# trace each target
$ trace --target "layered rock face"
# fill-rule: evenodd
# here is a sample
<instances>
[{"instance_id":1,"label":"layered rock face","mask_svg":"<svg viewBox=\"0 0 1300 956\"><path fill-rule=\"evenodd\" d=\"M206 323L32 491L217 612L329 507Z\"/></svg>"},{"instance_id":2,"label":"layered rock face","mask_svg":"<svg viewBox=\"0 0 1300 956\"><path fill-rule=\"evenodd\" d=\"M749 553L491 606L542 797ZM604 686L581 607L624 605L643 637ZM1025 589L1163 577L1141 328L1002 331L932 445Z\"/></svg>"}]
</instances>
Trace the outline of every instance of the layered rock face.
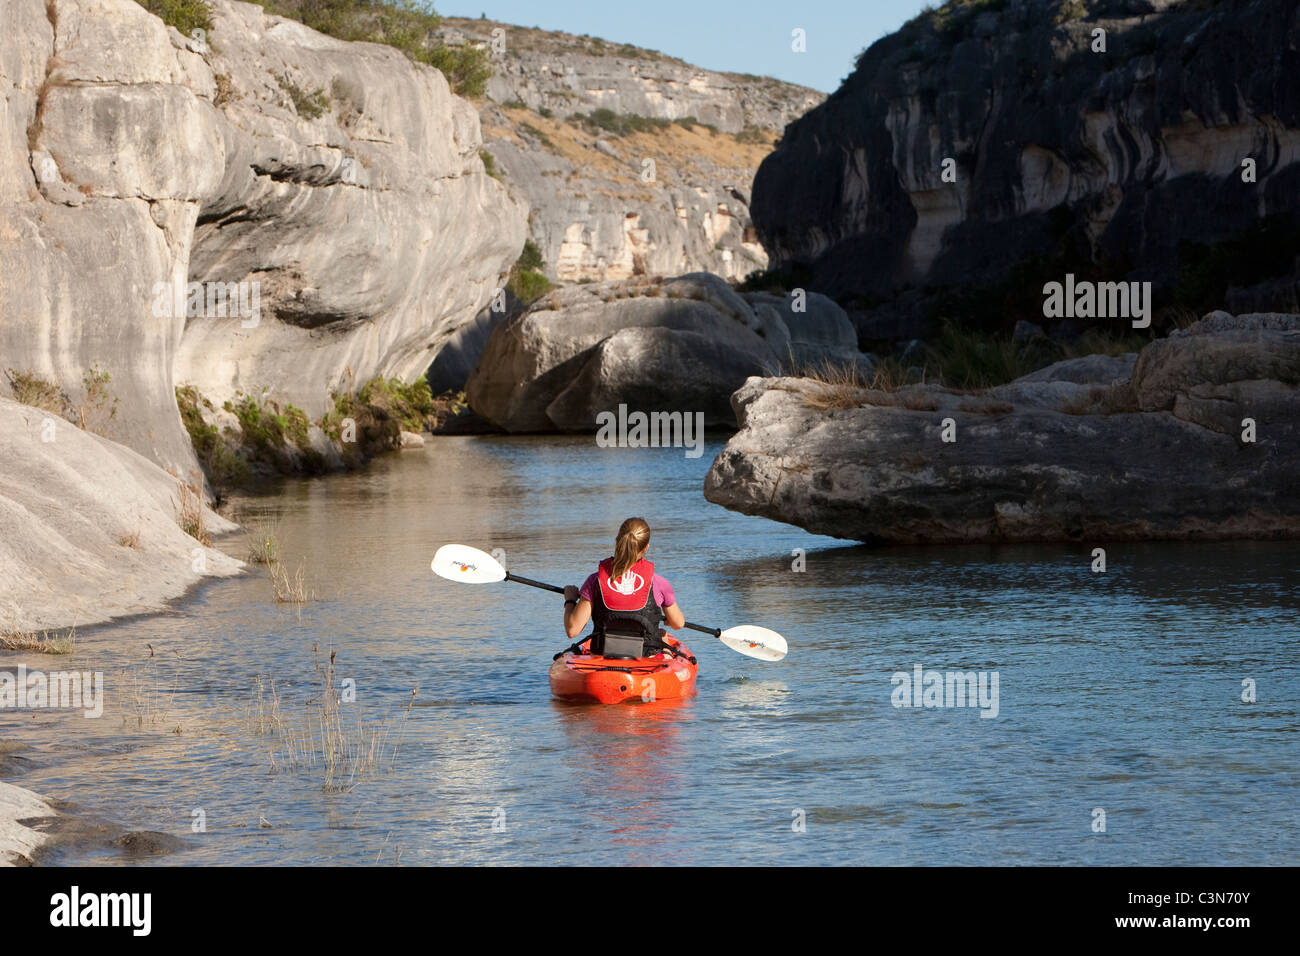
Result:
<instances>
[{"instance_id":1,"label":"layered rock face","mask_svg":"<svg viewBox=\"0 0 1300 956\"><path fill-rule=\"evenodd\" d=\"M668 280L645 279L559 289L495 330L466 389L473 411L510 432L595 431L597 415L625 403L631 410L703 412L706 426L734 426L729 396L747 377L807 363L870 364L854 347L855 335L846 315L833 301L813 293L804 304L763 292L741 296L715 275L694 274Z\"/></svg>"},{"instance_id":2,"label":"layered rock face","mask_svg":"<svg viewBox=\"0 0 1300 956\"><path fill-rule=\"evenodd\" d=\"M505 182L525 198L531 210L530 234L543 256L547 277L558 283L619 280L637 276L669 276L704 270L729 278L741 278L767 265L767 257L754 232L747 207L749 186L755 168L769 147L745 142L698 127L688 130L676 125L619 136L554 117L548 119L521 109L488 107L484 111L484 139Z\"/></svg>"},{"instance_id":3,"label":"layered rock face","mask_svg":"<svg viewBox=\"0 0 1300 956\"><path fill-rule=\"evenodd\" d=\"M756 176L752 210L758 233L775 266L806 268L811 287L836 296L878 300L908 286L945 288L997 282L1035 261L1091 268L1101 278L1153 281L1166 300L1200 278L1187 244L1210 246L1241 237L1270 218L1300 214L1300 102L1294 81L1300 28L1296 4L1283 0L1210 4L1147 0L1012 0L1006 3L955 2L922 16L865 51L847 82L822 105L792 124ZM1266 307L1296 310L1294 281L1269 292L1282 300ZM1289 275L1297 249L1265 249ZM1105 31L1106 52L1094 52L1099 30ZM1245 261L1243 272L1261 272L1261 261ZM1237 274L1238 285L1263 278ZM1294 244L1296 229L1281 229Z\"/></svg>"},{"instance_id":4,"label":"layered rock face","mask_svg":"<svg viewBox=\"0 0 1300 956\"><path fill-rule=\"evenodd\" d=\"M479 44L490 52L494 73L481 114L486 146L510 187L524 197L531 209L530 234L542 253L548 276L555 282L619 280L638 275L666 276L706 270L731 279L765 267L768 259L752 227L748 207L753 172L788 122L825 99L819 92L766 78L709 72L655 52L594 39L482 21L446 20L442 33L447 42ZM661 121L665 124L630 133L574 123L570 117L599 110ZM494 30L505 51L492 47ZM700 125L670 122L693 119Z\"/></svg>"},{"instance_id":5,"label":"layered rock face","mask_svg":"<svg viewBox=\"0 0 1300 956\"><path fill-rule=\"evenodd\" d=\"M492 52L494 73L487 86L487 97L498 103L521 102L534 112L546 109L560 115L603 108L619 113L675 120L691 117L731 134L752 128L778 130L825 99L822 93L769 78L704 70L670 56L629 44L614 44L601 39L480 20L444 18L441 33L445 42L479 44ZM500 52L491 45L498 35L505 50Z\"/></svg>"},{"instance_id":6,"label":"layered rock face","mask_svg":"<svg viewBox=\"0 0 1300 956\"><path fill-rule=\"evenodd\" d=\"M813 532L870 542L933 543L1053 540L1260 538L1300 535L1300 315L1232 315L1217 313L1145 348L1136 358L1093 356L1060 363L1001 387L974 394L920 384L891 392L838 388L803 379L751 379L733 398L742 427L715 461L706 479L705 497L728 508L796 524Z\"/></svg>"},{"instance_id":7,"label":"layered rock face","mask_svg":"<svg viewBox=\"0 0 1300 956\"><path fill-rule=\"evenodd\" d=\"M314 416L324 410L331 389L379 375L413 378L425 369L439 342L483 308L522 246L527 212L481 166L479 121L472 106L451 94L442 75L387 47L339 42L250 5L216 0L207 43L184 37L129 0L11 0L0 45L4 103L0 161L0 354L6 367L35 372L77 397L92 365L109 374L119 406L105 433L163 464L189 473L196 465L172 394L175 384L193 384L218 403L238 390L289 400ZM159 291L160 284L204 283L198 315Z\"/></svg>"}]
</instances>

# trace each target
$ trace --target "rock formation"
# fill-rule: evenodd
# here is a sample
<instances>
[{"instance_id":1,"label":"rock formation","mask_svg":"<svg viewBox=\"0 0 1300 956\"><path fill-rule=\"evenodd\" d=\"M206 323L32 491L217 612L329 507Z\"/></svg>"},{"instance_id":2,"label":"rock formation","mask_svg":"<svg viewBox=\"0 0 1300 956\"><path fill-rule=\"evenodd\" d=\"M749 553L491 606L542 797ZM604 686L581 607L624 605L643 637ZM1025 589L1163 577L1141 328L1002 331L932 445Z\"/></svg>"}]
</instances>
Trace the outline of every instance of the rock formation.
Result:
<instances>
[{"instance_id":1,"label":"rock formation","mask_svg":"<svg viewBox=\"0 0 1300 956\"><path fill-rule=\"evenodd\" d=\"M755 178L752 211L758 234L774 265L804 275L809 287L861 305L863 339L924 335L936 303L895 298L902 290L953 290L965 296L974 287L1013 281L1032 300L1047 277L1059 281L1068 267L1100 279L1153 281L1158 303L1206 311L1234 301L1242 311L1297 310L1296 256L1300 251L1300 99L1295 94L1300 14L1291 0L1187 4L1170 0L957 0L922 15L862 53L855 71L825 103L793 123Z\"/></svg>"},{"instance_id":2,"label":"rock formation","mask_svg":"<svg viewBox=\"0 0 1300 956\"><path fill-rule=\"evenodd\" d=\"M854 332L843 311L829 299L812 293L796 312L794 301L765 293L741 295L716 276L701 273L665 280L652 278L564 288L553 292L495 330L466 389L472 410L510 432L595 431L597 414L626 403L630 409L703 412L708 426L735 426L728 396L749 377L799 365L870 363L856 350Z\"/></svg>"},{"instance_id":3,"label":"rock formation","mask_svg":"<svg viewBox=\"0 0 1300 956\"><path fill-rule=\"evenodd\" d=\"M179 526L186 506L202 510L203 524L211 534L229 531L236 527L191 497L187 504L181 481L131 449L79 429L51 413L0 398L0 581L0 636L90 625L121 616L160 610L171 600L205 577L234 575L243 563L202 544Z\"/></svg>"},{"instance_id":4,"label":"rock formation","mask_svg":"<svg viewBox=\"0 0 1300 956\"><path fill-rule=\"evenodd\" d=\"M1300 316L1214 314L1143 349L1137 358L1092 356L1060 363L1006 385L973 394L925 384L889 392L824 385L807 379L750 379L732 399L742 426L715 461L704 484L707 499L731 509L792 523L814 532L869 542L930 543L1054 540L1262 538L1300 535Z\"/></svg>"},{"instance_id":5,"label":"rock formation","mask_svg":"<svg viewBox=\"0 0 1300 956\"><path fill-rule=\"evenodd\" d=\"M788 122L823 100L821 93L768 78L705 71L656 52L596 39L475 20L446 19L442 33L447 42L479 44L490 52L494 71L481 112L485 143L506 183L526 200L531 211L530 234L542 253L547 275L555 282L618 280L638 275L667 276L705 270L732 279L765 267L768 259L751 226L747 199L755 169ZM607 129L573 120L575 114L587 115L606 109L614 126L632 116L640 129ZM493 50L494 30L505 50Z\"/></svg>"},{"instance_id":6,"label":"rock formation","mask_svg":"<svg viewBox=\"0 0 1300 956\"><path fill-rule=\"evenodd\" d=\"M46 802L30 791L0 781L0 866L30 865L34 854L48 839L45 834L26 825L38 820L52 818L58 815Z\"/></svg>"},{"instance_id":7,"label":"rock formation","mask_svg":"<svg viewBox=\"0 0 1300 956\"><path fill-rule=\"evenodd\" d=\"M385 46L336 41L250 4L213 0L212 30L205 39L186 38L130 0L10 0L0 47L4 103L0 133L0 344L4 366L37 373L78 399L88 368L107 373L120 404L105 433L166 466L188 473L196 463L175 404L174 385L191 384L218 403L238 390L271 394L317 416L349 375L361 382L378 375L414 378L424 371L439 342L483 308L524 242L525 209L483 170L476 110L450 93L443 75ZM158 287L202 282L201 313L190 316ZM221 296L233 291L242 305L256 305L256 315L238 314Z\"/></svg>"}]
</instances>

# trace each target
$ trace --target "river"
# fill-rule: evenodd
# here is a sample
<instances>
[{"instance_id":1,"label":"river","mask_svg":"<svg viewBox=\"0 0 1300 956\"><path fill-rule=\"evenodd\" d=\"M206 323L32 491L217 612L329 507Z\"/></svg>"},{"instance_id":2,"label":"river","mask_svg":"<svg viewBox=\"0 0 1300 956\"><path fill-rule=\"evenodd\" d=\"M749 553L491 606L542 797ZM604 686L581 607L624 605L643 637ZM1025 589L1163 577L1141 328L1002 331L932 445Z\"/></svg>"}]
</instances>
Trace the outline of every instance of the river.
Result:
<instances>
[{"instance_id":1,"label":"river","mask_svg":"<svg viewBox=\"0 0 1300 956\"><path fill-rule=\"evenodd\" d=\"M180 837L180 849L144 860L175 864L728 864L1293 864L1300 850L1298 543L1108 544L1106 573L1092 572L1092 544L884 549L855 546L707 504L700 488L718 442L692 460L679 449L598 449L589 438L440 437L421 450L383 457L362 473L286 483L275 495L234 499L230 516L252 527L272 527L289 569L301 567L316 599L299 609L275 603L265 569L203 587L167 613L80 632L72 656L6 658L36 668L104 672L106 713L96 721L65 711L4 712L0 738L26 745L8 756L6 780L67 804L69 814ZM515 584L472 586L443 581L428 570L435 548L451 540L502 551L512 571L557 584L578 583L609 550L619 521L636 513L653 525L650 557L671 581L689 620L720 627L753 622L782 632L792 650L779 664L744 658L704 634L685 632L701 666L696 699L610 707L565 705L548 697L550 655L565 646L558 596ZM895 707L893 674L916 669L998 674L996 708ZM356 776L345 761L327 781L319 714L321 668L331 652L348 691L336 737L374 756ZM127 859L102 839L57 846L50 862L115 865ZM243 558L248 542L230 537L218 545ZM1255 702L1242 701L1245 679L1255 681Z\"/></svg>"}]
</instances>

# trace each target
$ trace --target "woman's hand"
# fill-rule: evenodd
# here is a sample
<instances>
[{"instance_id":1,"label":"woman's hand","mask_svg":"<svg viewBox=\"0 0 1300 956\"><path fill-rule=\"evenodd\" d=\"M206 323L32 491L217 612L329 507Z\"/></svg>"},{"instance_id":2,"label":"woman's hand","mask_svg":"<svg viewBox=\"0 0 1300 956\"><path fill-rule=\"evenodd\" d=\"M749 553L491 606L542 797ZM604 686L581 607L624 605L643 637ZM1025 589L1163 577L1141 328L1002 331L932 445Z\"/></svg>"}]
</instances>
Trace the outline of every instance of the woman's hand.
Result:
<instances>
[{"instance_id":1,"label":"woman's hand","mask_svg":"<svg viewBox=\"0 0 1300 956\"><path fill-rule=\"evenodd\" d=\"M580 595L580 590L577 586L571 585L567 585L564 589L564 597L566 602L579 600Z\"/></svg>"}]
</instances>

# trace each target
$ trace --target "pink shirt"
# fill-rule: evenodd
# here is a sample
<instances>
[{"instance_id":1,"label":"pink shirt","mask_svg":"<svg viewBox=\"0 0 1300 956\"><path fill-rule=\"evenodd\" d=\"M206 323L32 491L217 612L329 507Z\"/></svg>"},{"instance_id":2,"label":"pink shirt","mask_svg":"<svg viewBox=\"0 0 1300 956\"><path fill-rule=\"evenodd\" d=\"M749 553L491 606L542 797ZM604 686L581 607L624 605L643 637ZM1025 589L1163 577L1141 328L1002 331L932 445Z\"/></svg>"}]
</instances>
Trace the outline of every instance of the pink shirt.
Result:
<instances>
[{"instance_id":1,"label":"pink shirt","mask_svg":"<svg viewBox=\"0 0 1300 956\"><path fill-rule=\"evenodd\" d=\"M661 608L671 606L676 603L673 589L669 582L661 575L655 573L652 580L652 590L655 602ZM598 572L590 574L580 589L580 598L592 602L594 594L598 588Z\"/></svg>"}]
</instances>

